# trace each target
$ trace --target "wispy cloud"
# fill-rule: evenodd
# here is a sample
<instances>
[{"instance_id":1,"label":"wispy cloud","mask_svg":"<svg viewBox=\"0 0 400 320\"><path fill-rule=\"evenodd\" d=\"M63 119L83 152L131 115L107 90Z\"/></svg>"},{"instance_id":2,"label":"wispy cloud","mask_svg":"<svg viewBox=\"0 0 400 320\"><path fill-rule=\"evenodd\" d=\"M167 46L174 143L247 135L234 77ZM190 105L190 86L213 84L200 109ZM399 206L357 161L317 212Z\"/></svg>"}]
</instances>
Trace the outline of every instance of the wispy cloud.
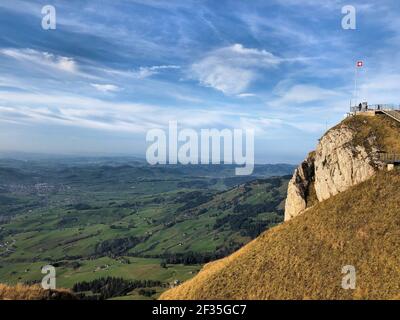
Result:
<instances>
[{"instance_id":1,"label":"wispy cloud","mask_svg":"<svg viewBox=\"0 0 400 320\"><path fill-rule=\"evenodd\" d=\"M117 92L123 89L115 85L111 84L101 84L91 83L91 86L98 90L98 91L106 93L109 92Z\"/></svg>"},{"instance_id":2,"label":"wispy cloud","mask_svg":"<svg viewBox=\"0 0 400 320\"><path fill-rule=\"evenodd\" d=\"M297 104L301 104L318 101L325 101L334 97L340 96L340 93L334 90L326 89L313 85L298 84L286 89L280 88L277 93L279 98L271 104L278 105L285 105L292 103Z\"/></svg>"},{"instance_id":3,"label":"wispy cloud","mask_svg":"<svg viewBox=\"0 0 400 320\"><path fill-rule=\"evenodd\" d=\"M70 73L76 73L79 71L76 63L73 58L63 56L55 55L51 53L47 52L43 52L31 49L24 49L6 48L4 49L0 49L0 54L14 59L23 62L36 64L44 67L48 67L62 71Z\"/></svg>"},{"instance_id":4,"label":"wispy cloud","mask_svg":"<svg viewBox=\"0 0 400 320\"><path fill-rule=\"evenodd\" d=\"M258 70L262 69L275 67L280 64L281 60L268 51L249 48L245 48L242 44L235 44L231 46L218 49L211 52L204 58L191 66L191 71L194 77L198 79L201 84L205 86L211 87L228 95L233 95L243 93L256 78L258 74Z\"/></svg>"},{"instance_id":5,"label":"wispy cloud","mask_svg":"<svg viewBox=\"0 0 400 320\"><path fill-rule=\"evenodd\" d=\"M22 123L51 123L69 126L124 132L143 133L147 130L159 127L167 127L169 121L178 120L182 125L194 128L200 128L211 125L218 126L233 122L227 120L236 117L238 114L221 110L185 109L171 106L167 107L129 102L114 102L102 100L98 98L91 98L74 95L67 95L60 92L56 92L39 94L18 92L2 91L0 97L0 118L4 120L15 121Z\"/></svg>"},{"instance_id":6,"label":"wispy cloud","mask_svg":"<svg viewBox=\"0 0 400 320\"><path fill-rule=\"evenodd\" d=\"M389 104L400 104L400 93L399 89L400 77L400 73L391 73L375 72L373 78L367 78L361 79L359 87L359 92L358 94L360 98L371 103L382 104L388 103Z\"/></svg>"},{"instance_id":7,"label":"wispy cloud","mask_svg":"<svg viewBox=\"0 0 400 320\"><path fill-rule=\"evenodd\" d=\"M317 58L309 57L293 57L287 58L279 57L265 50L253 48L247 48L240 44L236 44L215 50L209 53L202 59L191 66L191 75L200 82L202 86L210 87L222 92L227 95L236 95L239 97L249 97L255 95L245 92L256 79L261 77L268 78L268 70L272 70L284 63L305 63Z\"/></svg>"},{"instance_id":8,"label":"wispy cloud","mask_svg":"<svg viewBox=\"0 0 400 320\"><path fill-rule=\"evenodd\" d=\"M238 94L237 97L241 98L245 98L256 97L256 94L252 93L240 93L242 94Z\"/></svg>"},{"instance_id":9,"label":"wispy cloud","mask_svg":"<svg viewBox=\"0 0 400 320\"><path fill-rule=\"evenodd\" d=\"M315 132L321 125L310 121L304 126L301 121L294 122L284 113L273 115L267 112L255 113L251 110L244 110L240 108L233 110L229 110L218 108L196 108L184 109L172 106L162 107L155 105L126 102L111 102L96 98L90 98L73 95L67 95L56 92L45 94L19 93L3 91L0 97L0 120L19 124L56 125L125 133L144 134L147 130L155 128L167 128L170 120L178 121L181 127L198 129L205 128L250 128L255 130L258 138L266 135L269 139L273 138L272 130L278 130L285 126L290 126L305 132ZM14 106L5 106L10 103Z\"/></svg>"},{"instance_id":10,"label":"wispy cloud","mask_svg":"<svg viewBox=\"0 0 400 320\"><path fill-rule=\"evenodd\" d=\"M165 70L172 69L179 69L182 67L175 65L160 65L160 66L140 67L139 70L131 72L133 76L138 79L142 79L147 78L160 73L161 72Z\"/></svg>"}]
</instances>

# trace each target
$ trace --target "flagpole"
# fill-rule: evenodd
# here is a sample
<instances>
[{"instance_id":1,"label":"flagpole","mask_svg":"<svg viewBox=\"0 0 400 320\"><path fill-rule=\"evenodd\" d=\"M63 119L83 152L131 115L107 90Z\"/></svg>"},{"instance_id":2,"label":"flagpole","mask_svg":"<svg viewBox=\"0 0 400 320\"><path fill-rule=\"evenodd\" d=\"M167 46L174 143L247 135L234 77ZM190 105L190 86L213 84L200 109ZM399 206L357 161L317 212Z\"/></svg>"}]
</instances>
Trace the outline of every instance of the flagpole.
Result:
<instances>
[{"instance_id":1,"label":"flagpole","mask_svg":"<svg viewBox=\"0 0 400 320\"><path fill-rule=\"evenodd\" d=\"M354 93L355 105L357 105L357 98L358 100L357 93L357 84L358 70L358 66L356 63L355 70L355 82Z\"/></svg>"}]
</instances>

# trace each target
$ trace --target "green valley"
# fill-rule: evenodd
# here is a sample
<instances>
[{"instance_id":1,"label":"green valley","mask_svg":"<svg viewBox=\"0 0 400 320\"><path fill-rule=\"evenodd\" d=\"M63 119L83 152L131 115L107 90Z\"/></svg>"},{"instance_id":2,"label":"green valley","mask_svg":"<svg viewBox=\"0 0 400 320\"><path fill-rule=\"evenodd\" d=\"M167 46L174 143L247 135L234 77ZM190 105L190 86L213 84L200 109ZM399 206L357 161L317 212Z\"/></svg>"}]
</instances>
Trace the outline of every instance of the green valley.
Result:
<instances>
[{"instance_id":1,"label":"green valley","mask_svg":"<svg viewBox=\"0 0 400 320\"><path fill-rule=\"evenodd\" d=\"M57 272L57 287L72 288L78 283L120 278L124 281L151 281L142 288L137 284L127 283L125 292L116 298L143 299L155 298L169 287L193 277L204 263L226 256L256 237L266 229L282 221L287 184L294 167L290 165L257 165L252 176L238 177L234 175L234 166L149 166L139 159L115 158L73 158L69 159L36 159L24 160L0 159L0 283L38 283L42 280L41 268L45 265L53 265ZM91 297L94 292L85 292L86 297ZM105 296L114 297L115 293Z\"/></svg>"}]
</instances>

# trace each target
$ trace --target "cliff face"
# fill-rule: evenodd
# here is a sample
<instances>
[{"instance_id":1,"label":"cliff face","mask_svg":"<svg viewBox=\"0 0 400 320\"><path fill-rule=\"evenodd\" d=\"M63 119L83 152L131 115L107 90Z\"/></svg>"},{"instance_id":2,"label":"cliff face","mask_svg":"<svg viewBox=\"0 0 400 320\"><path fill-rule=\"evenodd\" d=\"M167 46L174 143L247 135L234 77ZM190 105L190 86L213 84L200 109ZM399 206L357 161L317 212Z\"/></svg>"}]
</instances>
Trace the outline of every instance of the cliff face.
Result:
<instances>
[{"instance_id":1,"label":"cliff face","mask_svg":"<svg viewBox=\"0 0 400 320\"><path fill-rule=\"evenodd\" d=\"M312 188L312 181L314 180L315 170L314 164L315 162L314 154L310 154L306 160L296 169L292 178L289 183L288 188L287 199L285 205L285 221L290 219L296 216L307 208L307 198L310 188Z\"/></svg>"},{"instance_id":2,"label":"cliff face","mask_svg":"<svg viewBox=\"0 0 400 320\"><path fill-rule=\"evenodd\" d=\"M308 157L296 170L289 184L288 190L288 194L285 206L285 222L300 214L310 207L309 195L315 193L318 201L324 201L337 194L347 190L347 189L372 177L384 165L377 159L376 155L379 150L377 137L373 134L365 135L360 140L359 133L353 127L348 125L344 122L326 133L320 141L315 152L309 155Z\"/></svg>"},{"instance_id":3,"label":"cliff face","mask_svg":"<svg viewBox=\"0 0 400 320\"><path fill-rule=\"evenodd\" d=\"M382 166L374 156L379 149L375 143L374 139L365 140L366 146L355 144L355 133L352 129L345 127L341 128L329 131L321 140L316 150L315 165L315 190L319 201L327 200L328 198L346 190L350 187L362 182L368 179L376 173L376 170Z\"/></svg>"}]
</instances>

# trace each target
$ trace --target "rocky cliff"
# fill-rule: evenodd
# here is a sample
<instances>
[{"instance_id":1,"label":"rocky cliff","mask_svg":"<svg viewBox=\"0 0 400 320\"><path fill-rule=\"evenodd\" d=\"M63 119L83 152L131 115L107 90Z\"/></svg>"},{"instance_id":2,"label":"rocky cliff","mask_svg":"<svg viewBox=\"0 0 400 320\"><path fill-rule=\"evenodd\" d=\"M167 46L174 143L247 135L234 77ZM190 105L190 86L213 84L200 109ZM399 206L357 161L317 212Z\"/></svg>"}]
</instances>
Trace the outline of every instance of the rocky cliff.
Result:
<instances>
[{"instance_id":1,"label":"rocky cliff","mask_svg":"<svg viewBox=\"0 0 400 320\"><path fill-rule=\"evenodd\" d=\"M305 210L308 207L310 207L309 199L309 193L314 187L313 183L315 175L315 153L311 153L301 164L295 171L291 180L288 185L287 199L285 205L285 221L289 220Z\"/></svg>"},{"instance_id":2,"label":"rocky cliff","mask_svg":"<svg viewBox=\"0 0 400 320\"><path fill-rule=\"evenodd\" d=\"M376 172L384 167L384 163L379 160L378 152L391 151L391 146L384 144L386 132L377 129L380 119L374 119L361 116L347 119L327 132L320 140L315 152L311 153L307 158L296 170L288 186L288 194L285 207L285 222L302 213L318 201L323 201L343 191L372 177Z\"/></svg>"}]
</instances>

